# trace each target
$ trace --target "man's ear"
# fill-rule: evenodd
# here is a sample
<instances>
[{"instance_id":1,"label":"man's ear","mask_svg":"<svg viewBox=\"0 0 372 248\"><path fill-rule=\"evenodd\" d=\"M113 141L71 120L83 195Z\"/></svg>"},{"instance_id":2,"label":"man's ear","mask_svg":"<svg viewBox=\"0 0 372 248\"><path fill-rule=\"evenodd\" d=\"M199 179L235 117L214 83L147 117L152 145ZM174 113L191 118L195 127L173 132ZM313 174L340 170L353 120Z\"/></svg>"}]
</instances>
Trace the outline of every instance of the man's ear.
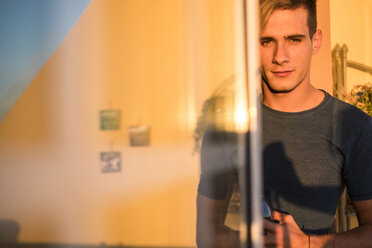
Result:
<instances>
[{"instance_id":1,"label":"man's ear","mask_svg":"<svg viewBox=\"0 0 372 248\"><path fill-rule=\"evenodd\" d=\"M312 54L317 54L321 47L322 41L322 32L319 28L314 34L312 40Z\"/></svg>"}]
</instances>

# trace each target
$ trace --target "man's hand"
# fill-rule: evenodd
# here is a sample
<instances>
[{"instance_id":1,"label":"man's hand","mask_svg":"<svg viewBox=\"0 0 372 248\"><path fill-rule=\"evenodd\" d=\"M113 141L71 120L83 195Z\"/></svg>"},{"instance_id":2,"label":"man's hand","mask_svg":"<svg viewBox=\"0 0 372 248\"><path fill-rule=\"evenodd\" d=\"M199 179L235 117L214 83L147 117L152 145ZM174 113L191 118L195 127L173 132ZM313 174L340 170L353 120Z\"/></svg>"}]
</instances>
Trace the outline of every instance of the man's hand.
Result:
<instances>
[{"instance_id":1,"label":"man's hand","mask_svg":"<svg viewBox=\"0 0 372 248\"><path fill-rule=\"evenodd\" d=\"M264 219L263 226L265 230L264 243L265 247L305 248L309 247L314 248L345 248L353 247L364 248L372 248L372 239L371 235L372 231L372 200L367 200L363 201L354 201L353 204L356 210L358 218L359 226L356 228L347 232L336 234L314 235L310 235L310 247L309 244L309 236L300 229L291 215L284 214L274 211L273 219L280 223L274 223Z\"/></svg>"},{"instance_id":2,"label":"man's hand","mask_svg":"<svg viewBox=\"0 0 372 248\"><path fill-rule=\"evenodd\" d=\"M265 231L264 242L264 247L277 247L294 248L305 247L303 248L309 247L309 236L302 232L291 215L285 214L275 211L273 216L274 220L279 221L276 223L264 219L263 226Z\"/></svg>"}]
</instances>

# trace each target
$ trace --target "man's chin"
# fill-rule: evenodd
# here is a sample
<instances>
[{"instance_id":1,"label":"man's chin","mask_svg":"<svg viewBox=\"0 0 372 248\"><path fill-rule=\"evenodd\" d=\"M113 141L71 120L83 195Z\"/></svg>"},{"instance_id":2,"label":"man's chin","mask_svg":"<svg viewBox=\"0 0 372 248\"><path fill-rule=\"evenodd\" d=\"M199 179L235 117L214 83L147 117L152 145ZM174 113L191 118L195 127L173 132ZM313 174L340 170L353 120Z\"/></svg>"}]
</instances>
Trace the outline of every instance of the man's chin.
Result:
<instances>
[{"instance_id":1,"label":"man's chin","mask_svg":"<svg viewBox=\"0 0 372 248\"><path fill-rule=\"evenodd\" d=\"M288 87L282 86L282 87L271 84L266 81L268 80L263 80L266 87L264 87L272 93L275 94L284 94L292 92L296 87Z\"/></svg>"},{"instance_id":2,"label":"man's chin","mask_svg":"<svg viewBox=\"0 0 372 248\"><path fill-rule=\"evenodd\" d=\"M272 89L271 87L270 91L271 93L276 94L284 94L292 92L294 89L295 88L288 89L282 88L284 89Z\"/></svg>"}]
</instances>

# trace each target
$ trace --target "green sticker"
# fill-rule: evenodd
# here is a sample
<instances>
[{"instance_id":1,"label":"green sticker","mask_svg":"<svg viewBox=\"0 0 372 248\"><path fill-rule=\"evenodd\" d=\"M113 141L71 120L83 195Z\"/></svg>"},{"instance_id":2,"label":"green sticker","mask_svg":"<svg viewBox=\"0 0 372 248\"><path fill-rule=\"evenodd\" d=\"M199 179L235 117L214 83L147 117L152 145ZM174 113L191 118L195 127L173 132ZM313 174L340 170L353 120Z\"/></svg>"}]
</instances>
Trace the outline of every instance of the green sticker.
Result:
<instances>
[{"instance_id":1,"label":"green sticker","mask_svg":"<svg viewBox=\"0 0 372 248\"><path fill-rule=\"evenodd\" d=\"M101 110L100 113L100 129L103 130L118 130L120 127L120 119L121 111L119 110Z\"/></svg>"}]
</instances>

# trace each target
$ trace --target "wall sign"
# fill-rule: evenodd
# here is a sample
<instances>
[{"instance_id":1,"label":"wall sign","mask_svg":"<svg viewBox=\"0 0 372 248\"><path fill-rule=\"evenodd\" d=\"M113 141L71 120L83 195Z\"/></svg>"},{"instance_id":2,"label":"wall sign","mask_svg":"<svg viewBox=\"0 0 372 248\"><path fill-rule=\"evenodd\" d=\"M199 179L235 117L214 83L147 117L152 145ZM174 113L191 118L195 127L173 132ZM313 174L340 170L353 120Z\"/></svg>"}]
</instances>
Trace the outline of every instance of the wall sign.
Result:
<instances>
[{"instance_id":1,"label":"wall sign","mask_svg":"<svg viewBox=\"0 0 372 248\"><path fill-rule=\"evenodd\" d=\"M100 159L101 171L102 173L115 172L120 172L121 170L121 153L119 152L101 152L100 155Z\"/></svg>"},{"instance_id":2,"label":"wall sign","mask_svg":"<svg viewBox=\"0 0 372 248\"><path fill-rule=\"evenodd\" d=\"M129 129L130 142L130 146L148 146L149 144L149 126L143 125L137 125L135 126L130 126Z\"/></svg>"},{"instance_id":3,"label":"wall sign","mask_svg":"<svg viewBox=\"0 0 372 248\"><path fill-rule=\"evenodd\" d=\"M107 109L109 110L101 110L100 113L100 129L103 130L118 130L120 127L120 121L121 111L119 110Z\"/></svg>"}]
</instances>

